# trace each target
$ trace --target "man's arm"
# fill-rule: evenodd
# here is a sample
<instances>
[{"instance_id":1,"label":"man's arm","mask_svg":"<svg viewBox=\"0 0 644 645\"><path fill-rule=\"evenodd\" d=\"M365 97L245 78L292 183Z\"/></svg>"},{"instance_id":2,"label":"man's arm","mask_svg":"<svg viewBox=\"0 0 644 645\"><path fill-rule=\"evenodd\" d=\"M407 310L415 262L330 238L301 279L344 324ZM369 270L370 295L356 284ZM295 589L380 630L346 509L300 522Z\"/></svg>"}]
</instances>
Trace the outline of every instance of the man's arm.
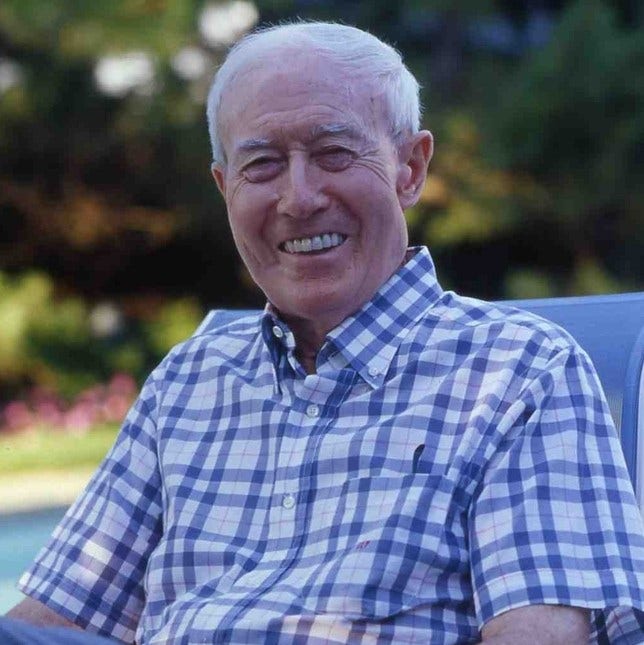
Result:
<instances>
[{"instance_id":1,"label":"man's arm","mask_svg":"<svg viewBox=\"0 0 644 645\"><path fill-rule=\"evenodd\" d=\"M507 611L492 619L485 624L482 630L482 638L481 645L515 645L519 643L530 643L534 645L587 645L590 632L590 616L588 610L575 607L551 605L532 605Z\"/></svg>"},{"instance_id":2,"label":"man's arm","mask_svg":"<svg viewBox=\"0 0 644 645\"><path fill-rule=\"evenodd\" d=\"M81 629L78 625L61 616L39 601L28 597L26 597L9 611L6 615L9 618L21 620L39 626L59 626L78 629Z\"/></svg>"}]
</instances>

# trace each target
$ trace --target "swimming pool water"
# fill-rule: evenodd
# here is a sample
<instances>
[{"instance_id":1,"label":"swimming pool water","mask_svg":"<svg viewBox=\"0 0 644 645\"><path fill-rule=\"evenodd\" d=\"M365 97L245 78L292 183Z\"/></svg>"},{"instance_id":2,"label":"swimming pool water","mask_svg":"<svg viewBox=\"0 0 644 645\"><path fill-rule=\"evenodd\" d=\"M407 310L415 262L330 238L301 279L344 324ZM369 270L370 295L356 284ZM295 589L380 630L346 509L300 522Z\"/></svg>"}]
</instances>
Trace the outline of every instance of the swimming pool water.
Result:
<instances>
[{"instance_id":1,"label":"swimming pool water","mask_svg":"<svg viewBox=\"0 0 644 645\"><path fill-rule=\"evenodd\" d=\"M4 515L0 515L0 616L19 601L24 596L15 587L15 583L42 546L44 546L52 531L65 512L66 508L55 508Z\"/></svg>"}]
</instances>

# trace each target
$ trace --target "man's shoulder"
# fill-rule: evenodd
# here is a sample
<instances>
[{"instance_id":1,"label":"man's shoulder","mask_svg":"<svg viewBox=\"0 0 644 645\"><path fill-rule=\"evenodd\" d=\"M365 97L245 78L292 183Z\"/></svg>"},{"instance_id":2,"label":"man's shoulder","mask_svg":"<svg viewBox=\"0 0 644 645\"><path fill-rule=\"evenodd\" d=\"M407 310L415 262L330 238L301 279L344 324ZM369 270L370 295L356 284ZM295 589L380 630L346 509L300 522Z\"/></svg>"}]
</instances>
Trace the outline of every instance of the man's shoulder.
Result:
<instances>
[{"instance_id":1,"label":"man's shoulder","mask_svg":"<svg viewBox=\"0 0 644 645\"><path fill-rule=\"evenodd\" d=\"M260 326L264 315L264 311L257 309L212 309L207 314L195 330L190 338L196 338L205 336L220 337L224 334L242 335L243 336L259 331Z\"/></svg>"},{"instance_id":2,"label":"man's shoulder","mask_svg":"<svg viewBox=\"0 0 644 645\"><path fill-rule=\"evenodd\" d=\"M528 311L507 304L463 296L447 290L432 309L432 314L443 326L452 327L457 331L469 331L476 335L512 339L520 343L535 343L544 349L554 352L578 347L577 343L567 331L555 323Z\"/></svg>"},{"instance_id":3,"label":"man's shoulder","mask_svg":"<svg viewBox=\"0 0 644 645\"><path fill-rule=\"evenodd\" d=\"M245 311L235 315L229 310L214 310L208 314L190 337L174 346L155 371L159 374L166 375L177 371L188 372L195 370L201 371L209 364L237 363L248 361L258 349L257 341L261 336L262 311Z\"/></svg>"}]
</instances>

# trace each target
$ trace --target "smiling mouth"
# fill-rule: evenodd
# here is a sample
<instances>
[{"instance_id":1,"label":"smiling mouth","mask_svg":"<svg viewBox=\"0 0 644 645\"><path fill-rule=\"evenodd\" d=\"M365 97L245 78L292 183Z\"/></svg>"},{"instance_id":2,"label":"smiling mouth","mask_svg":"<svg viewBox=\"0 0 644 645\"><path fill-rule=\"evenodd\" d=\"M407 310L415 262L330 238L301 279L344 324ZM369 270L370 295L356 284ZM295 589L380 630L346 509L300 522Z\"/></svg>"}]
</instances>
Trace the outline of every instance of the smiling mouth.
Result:
<instances>
[{"instance_id":1,"label":"smiling mouth","mask_svg":"<svg viewBox=\"0 0 644 645\"><path fill-rule=\"evenodd\" d=\"M293 254L310 253L324 251L340 246L347 238L347 236L339 233L325 233L325 234L302 238L288 240L280 245L280 249L288 253Z\"/></svg>"}]
</instances>

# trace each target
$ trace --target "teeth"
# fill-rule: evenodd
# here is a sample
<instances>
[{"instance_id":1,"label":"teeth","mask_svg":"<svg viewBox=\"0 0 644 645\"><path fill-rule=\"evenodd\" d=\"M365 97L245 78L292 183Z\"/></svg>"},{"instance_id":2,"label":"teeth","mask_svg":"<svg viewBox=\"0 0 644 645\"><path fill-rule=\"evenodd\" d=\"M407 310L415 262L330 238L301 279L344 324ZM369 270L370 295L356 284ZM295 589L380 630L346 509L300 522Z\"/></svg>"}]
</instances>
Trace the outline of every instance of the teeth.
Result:
<instances>
[{"instance_id":1,"label":"teeth","mask_svg":"<svg viewBox=\"0 0 644 645\"><path fill-rule=\"evenodd\" d=\"M309 238L294 239L287 241L283 244L284 249L289 253L306 253L336 247L345 242L346 236L336 233L327 233Z\"/></svg>"}]
</instances>

